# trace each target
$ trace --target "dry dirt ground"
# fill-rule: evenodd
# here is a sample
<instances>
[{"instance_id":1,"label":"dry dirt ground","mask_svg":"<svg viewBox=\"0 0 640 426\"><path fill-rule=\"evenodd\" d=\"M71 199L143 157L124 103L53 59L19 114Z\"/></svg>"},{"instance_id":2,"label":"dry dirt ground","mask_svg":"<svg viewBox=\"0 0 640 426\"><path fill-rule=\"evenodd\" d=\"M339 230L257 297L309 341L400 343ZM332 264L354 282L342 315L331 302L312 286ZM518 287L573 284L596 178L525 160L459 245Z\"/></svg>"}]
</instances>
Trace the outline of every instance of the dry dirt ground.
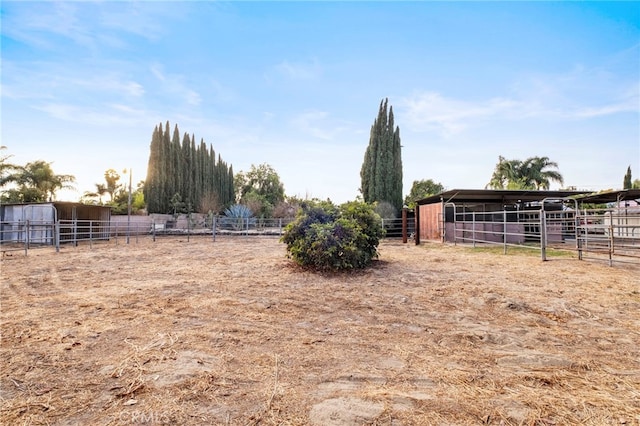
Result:
<instances>
[{"instance_id":1,"label":"dry dirt ground","mask_svg":"<svg viewBox=\"0 0 640 426\"><path fill-rule=\"evenodd\" d=\"M534 254L504 255L436 244L418 246L385 240L380 246L381 259L366 271L348 274L320 274L298 269L285 256L285 247L274 238L201 239L188 241L172 237L160 241L63 248L59 254L48 248L13 254L1 260L0 423L4 425L37 424L76 425L157 424L210 425L481 425L640 425L640 269L632 266L614 267L560 256L544 263Z\"/></svg>"}]
</instances>

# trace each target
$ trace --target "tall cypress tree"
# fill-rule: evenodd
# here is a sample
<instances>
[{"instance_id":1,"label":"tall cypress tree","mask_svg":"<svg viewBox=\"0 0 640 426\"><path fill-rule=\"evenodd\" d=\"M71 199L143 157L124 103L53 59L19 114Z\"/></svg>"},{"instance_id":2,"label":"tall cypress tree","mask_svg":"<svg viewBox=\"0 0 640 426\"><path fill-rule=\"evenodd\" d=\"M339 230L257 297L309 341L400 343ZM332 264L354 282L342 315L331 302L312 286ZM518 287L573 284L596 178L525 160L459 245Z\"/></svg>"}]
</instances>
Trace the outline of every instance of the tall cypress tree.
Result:
<instances>
[{"instance_id":1,"label":"tall cypress tree","mask_svg":"<svg viewBox=\"0 0 640 426\"><path fill-rule=\"evenodd\" d=\"M183 136L180 152L180 159L179 163L180 167L178 175L180 180L180 188L179 193L181 194L183 202L192 209L195 204L195 200L191 183L191 174L193 166L191 159L190 148L191 150L190 138L186 131Z\"/></svg>"},{"instance_id":2,"label":"tall cypress tree","mask_svg":"<svg viewBox=\"0 0 640 426\"><path fill-rule=\"evenodd\" d=\"M150 211L158 211L159 207L159 191L160 171L159 167L160 161L160 155L162 136L162 123L160 126L156 126L154 129L150 146L150 153L145 184L143 188L144 198L147 204L147 209Z\"/></svg>"},{"instance_id":3,"label":"tall cypress tree","mask_svg":"<svg viewBox=\"0 0 640 426\"><path fill-rule=\"evenodd\" d=\"M399 210L402 206L402 166L400 132L399 127L395 127L392 107L388 108L388 99L384 99L380 104L379 113L371 128L369 144L365 153L364 159L360 174L361 178L361 192L365 202L388 202Z\"/></svg>"},{"instance_id":4,"label":"tall cypress tree","mask_svg":"<svg viewBox=\"0 0 640 426\"><path fill-rule=\"evenodd\" d=\"M633 185L632 178L631 168L629 165L626 173L624 177L623 185L623 189L632 189Z\"/></svg>"},{"instance_id":5,"label":"tall cypress tree","mask_svg":"<svg viewBox=\"0 0 640 426\"><path fill-rule=\"evenodd\" d=\"M185 133L181 143L177 124L171 137L170 124L167 120L164 130L162 123L154 128L150 148L147 175L144 188L144 194L149 213L171 213L173 209L171 199L178 193L181 197L183 202L190 206L193 212L200 208L203 197L213 197L220 201L220 206L226 206L233 202L233 196L229 197L229 187L233 195L233 175L228 166L219 155L217 162L215 152L212 147L208 148L203 139L197 148L194 135ZM221 180L222 175L225 179Z\"/></svg>"}]
</instances>

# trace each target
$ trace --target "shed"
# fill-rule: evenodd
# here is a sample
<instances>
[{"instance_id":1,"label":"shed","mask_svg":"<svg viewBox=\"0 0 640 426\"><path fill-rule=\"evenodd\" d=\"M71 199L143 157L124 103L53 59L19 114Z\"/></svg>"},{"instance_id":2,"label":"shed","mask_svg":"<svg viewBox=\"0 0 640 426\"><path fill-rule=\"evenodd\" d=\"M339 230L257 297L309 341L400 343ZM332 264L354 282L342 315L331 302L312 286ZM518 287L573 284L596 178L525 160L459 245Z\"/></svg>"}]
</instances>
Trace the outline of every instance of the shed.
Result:
<instances>
[{"instance_id":1,"label":"shed","mask_svg":"<svg viewBox=\"0 0 640 426\"><path fill-rule=\"evenodd\" d=\"M510 234L506 238L521 239L518 229L524 226L518 219L521 215L516 213L540 209L540 205L544 202L547 210L562 209L562 203L553 202L588 193L587 191L505 190L453 189L417 201L416 212L416 245L422 240L453 241L455 236L454 229L454 223L460 218L464 219L472 214L480 218L479 223L466 225L472 227L485 237L487 242L499 242L505 233ZM506 241L514 243L520 243L523 241ZM495 233L495 241L491 237Z\"/></svg>"},{"instance_id":2,"label":"shed","mask_svg":"<svg viewBox=\"0 0 640 426\"><path fill-rule=\"evenodd\" d=\"M106 240L109 236L109 224L111 216L111 208L104 206L88 205L72 202L50 202L46 203L12 204L0 204L0 241L4 243L10 242L17 243L24 242L26 237L30 243L39 244L54 244L55 224L60 226L61 241L72 239L68 230L73 227L77 228L77 222L83 222L83 232L91 232L95 236L103 235ZM29 225L27 234L27 222ZM82 237L76 234L76 238Z\"/></svg>"}]
</instances>

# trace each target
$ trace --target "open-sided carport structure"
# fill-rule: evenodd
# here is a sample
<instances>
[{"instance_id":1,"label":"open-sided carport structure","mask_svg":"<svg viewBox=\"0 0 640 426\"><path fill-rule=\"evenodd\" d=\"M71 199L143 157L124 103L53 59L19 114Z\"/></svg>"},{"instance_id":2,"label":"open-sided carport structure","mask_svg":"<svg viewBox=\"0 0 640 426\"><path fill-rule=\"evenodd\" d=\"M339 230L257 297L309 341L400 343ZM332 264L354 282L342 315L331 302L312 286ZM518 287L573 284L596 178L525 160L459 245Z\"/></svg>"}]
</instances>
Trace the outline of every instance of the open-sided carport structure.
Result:
<instances>
[{"instance_id":1,"label":"open-sided carport structure","mask_svg":"<svg viewBox=\"0 0 640 426\"><path fill-rule=\"evenodd\" d=\"M473 240L477 242L500 243L520 243L528 239L525 230L527 224L536 225L531 223L533 212L539 212L543 205L550 211L563 211L561 200L586 194L585 191L501 190L453 189L419 200L416 209L416 243L419 244L421 240L429 240L455 242L460 238Z\"/></svg>"},{"instance_id":2,"label":"open-sided carport structure","mask_svg":"<svg viewBox=\"0 0 640 426\"><path fill-rule=\"evenodd\" d=\"M490 190L456 189L418 200L416 210L416 244L428 240L445 242L477 244L502 244L505 250L511 245L525 246L541 250L542 259L546 259L546 248L551 247L577 250L581 259L585 253L607 253L610 264L615 256L626 256L640 260L640 207L636 207L640 197L640 190L629 190L592 193L583 191Z\"/></svg>"}]
</instances>

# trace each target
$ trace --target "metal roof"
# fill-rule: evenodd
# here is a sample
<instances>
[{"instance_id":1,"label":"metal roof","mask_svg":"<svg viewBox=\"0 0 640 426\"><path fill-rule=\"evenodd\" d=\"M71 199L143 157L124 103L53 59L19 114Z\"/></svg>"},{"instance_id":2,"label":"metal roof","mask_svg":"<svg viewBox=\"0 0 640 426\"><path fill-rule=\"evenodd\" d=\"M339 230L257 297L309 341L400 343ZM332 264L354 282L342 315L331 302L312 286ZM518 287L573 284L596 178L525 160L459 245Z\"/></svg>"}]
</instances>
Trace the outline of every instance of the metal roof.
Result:
<instances>
[{"instance_id":1,"label":"metal roof","mask_svg":"<svg viewBox=\"0 0 640 426\"><path fill-rule=\"evenodd\" d=\"M625 190L621 190L611 191L596 193L586 194L586 195L577 197L578 201L582 203L591 203L600 204L607 203L624 201L629 200L635 200L640 202L640 189L627 189Z\"/></svg>"},{"instance_id":2,"label":"metal roof","mask_svg":"<svg viewBox=\"0 0 640 426\"><path fill-rule=\"evenodd\" d=\"M559 199L587 194L589 194L589 191L570 191L558 190L554 191L544 190L490 190L468 189L453 189L417 201L418 205L430 204L442 202L475 203L495 203L512 204L524 202L533 202L551 198Z\"/></svg>"}]
</instances>

